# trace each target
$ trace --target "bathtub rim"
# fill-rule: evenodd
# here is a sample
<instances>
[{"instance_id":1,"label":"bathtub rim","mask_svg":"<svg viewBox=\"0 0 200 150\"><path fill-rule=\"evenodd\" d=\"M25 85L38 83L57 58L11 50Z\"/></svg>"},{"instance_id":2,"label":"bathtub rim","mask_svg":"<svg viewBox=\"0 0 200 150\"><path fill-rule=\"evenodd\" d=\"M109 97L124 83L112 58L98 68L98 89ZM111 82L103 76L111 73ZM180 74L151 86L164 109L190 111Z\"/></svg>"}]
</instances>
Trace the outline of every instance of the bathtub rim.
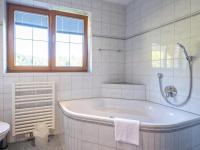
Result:
<instances>
[{"instance_id":1,"label":"bathtub rim","mask_svg":"<svg viewBox=\"0 0 200 150\"><path fill-rule=\"evenodd\" d=\"M74 112L66 108L63 104L69 101L83 100L94 99L100 99L103 97L98 97L96 98L85 98L69 100L62 100L58 102L58 105L62 112L63 112L64 116L66 116L70 118L75 120L80 121L96 124L100 124L110 126L114 126L114 118L104 117L93 115L82 114L80 113ZM181 111L199 116L199 117L186 121L178 123L167 125L162 125L154 124L143 122L140 123L140 131L151 132L176 132L176 131L191 127L195 126L200 124L200 115L192 113L186 111L180 110ZM152 103L160 105L165 107L169 107L167 106L156 103L143 100L130 100L133 101L144 101L148 103ZM118 99L116 98L108 98L111 99ZM170 107L168 108L172 108L174 107Z\"/></svg>"}]
</instances>

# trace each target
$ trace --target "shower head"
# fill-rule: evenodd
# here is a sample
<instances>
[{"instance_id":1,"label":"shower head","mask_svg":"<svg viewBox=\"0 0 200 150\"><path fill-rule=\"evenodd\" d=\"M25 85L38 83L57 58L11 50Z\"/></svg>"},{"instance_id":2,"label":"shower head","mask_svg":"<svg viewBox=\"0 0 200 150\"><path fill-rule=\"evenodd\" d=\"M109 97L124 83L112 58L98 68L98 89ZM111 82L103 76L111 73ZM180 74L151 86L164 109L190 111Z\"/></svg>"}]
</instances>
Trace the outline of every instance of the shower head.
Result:
<instances>
[{"instance_id":1,"label":"shower head","mask_svg":"<svg viewBox=\"0 0 200 150\"><path fill-rule=\"evenodd\" d=\"M186 58L190 63L191 59L191 56L189 56L187 51L185 47L186 46L181 45L183 44L177 43L177 45L181 48L182 48Z\"/></svg>"}]
</instances>

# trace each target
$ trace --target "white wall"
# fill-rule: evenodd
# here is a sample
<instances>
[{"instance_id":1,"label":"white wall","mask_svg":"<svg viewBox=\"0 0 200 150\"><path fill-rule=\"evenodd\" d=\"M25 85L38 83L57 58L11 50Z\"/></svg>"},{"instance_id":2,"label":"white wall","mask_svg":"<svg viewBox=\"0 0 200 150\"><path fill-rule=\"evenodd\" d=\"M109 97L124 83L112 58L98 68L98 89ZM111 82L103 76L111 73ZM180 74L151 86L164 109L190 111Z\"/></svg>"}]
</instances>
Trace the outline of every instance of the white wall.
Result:
<instances>
[{"instance_id":1,"label":"white wall","mask_svg":"<svg viewBox=\"0 0 200 150\"><path fill-rule=\"evenodd\" d=\"M180 108L185 110L200 114L200 93L200 61L199 57L200 49L200 15L195 16L151 31L131 38L128 38L132 36L167 23L195 12L200 9L200 0L134 0L133 3L129 4L126 11L126 7L98 0L17 0L18 2L27 3L34 5L40 5L45 2L51 6L62 6L84 10L91 12L92 16L92 31L94 35L92 39L92 72L84 73L4 73L3 70L3 47L6 47L3 43L3 29L4 25L3 10L2 4L5 0L0 0L0 119L9 123L11 122L11 84L15 82L42 81L56 81L56 87L57 101L64 99L79 98L96 97L100 96L101 83L108 82L128 82L146 84L147 100L167 105L160 95L158 84L158 80L156 74L160 72L164 73L164 85L169 84L173 84L177 87L179 99L184 99L188 91L188 72L187 63L182 52L175 49L175 44L178 40L189 49L191 54L195 56L194 63L194 85L192 98L187 105ZM126 52L99 52L98 48L120 49L124 50L126 45ZM122 38L127 37L127 41L116 39L98 37L97 35L110 37L111 36ZM58 117L56 122L59 122Z\"/></svg>"},{"instance_id":2,"label":"white wall","mask_svg":"<svg viewBox=\"0 0 200 150\"><path fill-rule=\"evenodd\" d=\"M3 69L3 45L3 28L5 23L3 15L4 9L3 5L5 2L4 0L0 0L0 120L5 121L11 124L11 84L16 82L43 81L56 81L56 101L63 100L79 98L95 97L99 97L101 93L100 91L101 83L105 82L124 81L124 52L99 52L98 49L100 48L115 49L119 49L124 50L124 41L118 39L104 38L95 36L92 40L92 72L82 73L4 73L2 67ZM52 6L62 6L79 9L91 12L92 18L92 31L94 35L107 36L112 36L122 38L124 38L125 34L125 17L126 11L124 6L122 6L102 1L103 0L14 0L18 3L25 3L32 6L47 4L51 7ZM59 122L57 114L56 120L57 124ZM58 115L58 106L57 108L57 113ZM59 132L58 127L57 128L57 132Z\"/></svg>"},{"instance_id":3,"label":"white wall","mask_svg":"<svg viewBox=\"0 0 200 150\"><path fill-rule=\"evenodd\" d=\"M160 94L157 73L160 72L164 74L163 83L164 81L164 86L172 84L176 86L178 91L178 101L184 100L187 96L189 85L189 77L188 65L186 61L182 50L176 50L176 43L179 42L186 46L190 53L190 54L194 56L193 71L194 83L192 97L188 104L180 108L189 111L200 114L200 48L200 15L198 15L161 27L160 26L181 18L192 14L200 10L200 0L136 0L127 7L127 25L126 36L129 37L145 32L146 33L127 39L126 42L126 56L125 60L126 80L128 82L146 84L147 96L147 100L162 104L167 105ZM158 27L160 28L150 31L147 30Z\"/></svg>"}]
</instances>

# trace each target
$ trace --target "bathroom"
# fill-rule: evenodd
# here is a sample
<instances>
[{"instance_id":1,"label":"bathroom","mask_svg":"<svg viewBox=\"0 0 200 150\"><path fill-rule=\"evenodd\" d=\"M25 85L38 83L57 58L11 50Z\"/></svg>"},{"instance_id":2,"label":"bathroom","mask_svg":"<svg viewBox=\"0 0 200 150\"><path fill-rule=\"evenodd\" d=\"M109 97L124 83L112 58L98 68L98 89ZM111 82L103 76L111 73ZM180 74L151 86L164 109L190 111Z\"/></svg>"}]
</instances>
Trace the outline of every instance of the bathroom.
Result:
<instances>
[{"instance_id":1,"label":"bathroom","mask_svg":"<svg viewBox=\"0 0 200 150\"><path fill-rule=\"evenodd\" d=\"M200 46L200 0L0 0L0 149L11 150L42 150L162 150L200 150Z\"/></svg>"}]
</instances>

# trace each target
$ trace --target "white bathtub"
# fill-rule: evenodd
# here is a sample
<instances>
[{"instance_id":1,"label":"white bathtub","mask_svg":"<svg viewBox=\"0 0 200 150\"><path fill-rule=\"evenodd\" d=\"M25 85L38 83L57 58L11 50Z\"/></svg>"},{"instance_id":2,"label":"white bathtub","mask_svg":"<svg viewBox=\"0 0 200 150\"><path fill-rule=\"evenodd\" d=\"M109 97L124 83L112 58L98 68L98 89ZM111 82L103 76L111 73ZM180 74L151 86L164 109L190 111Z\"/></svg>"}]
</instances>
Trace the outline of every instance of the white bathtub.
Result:
<instances>
[{"instance_id":1,"label":"white bathtub","mask_svg":"<svg viewBox=\"0 0 200 150\"><path fill-rule=\"evenodd\" d=\"M60 108L62 109L64 118L65 134L67 141L71 138L95 144L102 147L107 146L111 147L115 149L129 149L130 145L120 143L116 143L114 140L114 133L113 118L117 117L138 120L141 122L140 131L140 146L131 145L134 148L138 150L185 150L192 150L200 145L200 140L195 139L200 137L200 117L197 115L179 110L156 104L150 102L144 101L104 98L96 98L92 99L84 99L68 101L64 101L60 102ZM107 144L101 142L99 135L96 141L87 140L82 136L70 135L70 122L73 122L73 126L74 130L80 130L81 134L85 124L89 124L89 126L93 127L97 130L91 131L96 133L98 129L98 131L107 127L110 128L110 135L112 135L107 141L111 140L116 144L111 145ZM89 134L91 129L87 129L88 133L84 128L84 134ZM75 150L71 147L66 147L70 150ZM65 145L68 146L73 143L69 143ZM107 138L108 135L104 134L107 136L100 138ZM172 142L168 145L167 142ZM95 128L97 125L99 127Z\"/></svg>"}]
</instances>

